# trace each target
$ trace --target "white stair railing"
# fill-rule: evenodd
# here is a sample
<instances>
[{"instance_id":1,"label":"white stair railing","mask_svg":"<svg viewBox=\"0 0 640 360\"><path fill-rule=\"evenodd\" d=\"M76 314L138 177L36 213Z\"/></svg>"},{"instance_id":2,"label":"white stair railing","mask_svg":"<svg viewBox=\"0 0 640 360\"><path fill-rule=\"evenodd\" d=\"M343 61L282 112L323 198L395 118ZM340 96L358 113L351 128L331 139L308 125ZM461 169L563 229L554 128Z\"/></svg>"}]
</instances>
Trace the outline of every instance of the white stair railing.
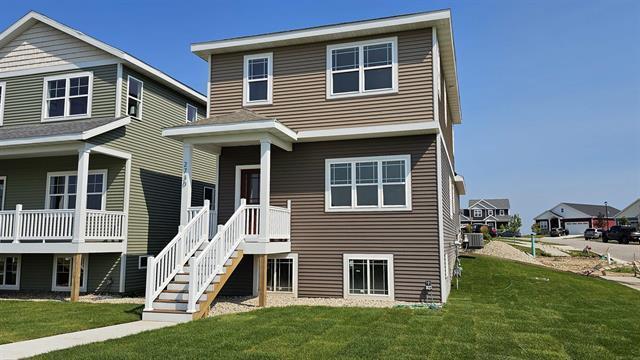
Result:
<instances>
[{"instance_id":1,"label":"white stair railing","mask_svg":"<svg viewBox=\"0 0 640 360\"><path fill-rule=\"evenodd\" d=\"M153 302L176 275L188 260L208 238L209 218L209 203L205 200L205 206L184 226L180 227L178 233L160 253L156 257L150 256L147 260L147 274L145 304L145 311L149 311L153 310Z\"/></svg>"},{"instance_id":2,"label":"white stair railing","mask_svg":"<svg viewBox=\"0 0 640 360\"><path fill-rule=\"evenodd\" d=\"M196 305L198 300L214 279L220 272L239 245L245 238L247 227L246 223L247 215L253 211L248 208L244 199L242 199L241 204L224 226L220 225L216 234L206 247L203 250L193 261L190 267L189 283L188 306L187 311L193 313L197 311Z\"/></svg>"}]
</instances>

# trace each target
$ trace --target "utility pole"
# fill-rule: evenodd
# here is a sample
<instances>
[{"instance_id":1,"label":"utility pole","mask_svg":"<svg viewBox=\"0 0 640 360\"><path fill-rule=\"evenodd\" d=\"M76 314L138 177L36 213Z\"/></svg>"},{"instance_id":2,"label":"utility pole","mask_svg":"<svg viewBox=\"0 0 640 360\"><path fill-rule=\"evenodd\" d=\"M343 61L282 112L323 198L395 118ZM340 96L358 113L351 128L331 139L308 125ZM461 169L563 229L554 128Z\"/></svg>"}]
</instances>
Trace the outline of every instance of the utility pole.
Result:
<instances>
[{"instance_id":1,"label":"utility pole","mask_svg":"<svg viewBox=\"0 0 640 360\"><path fill-rule=\"evenodd\" d=\"M608 207L608 202L606 201L604 202L605 206L605 213L606 229L609 230L609 224Z\"/></svg>"}]
</instances>

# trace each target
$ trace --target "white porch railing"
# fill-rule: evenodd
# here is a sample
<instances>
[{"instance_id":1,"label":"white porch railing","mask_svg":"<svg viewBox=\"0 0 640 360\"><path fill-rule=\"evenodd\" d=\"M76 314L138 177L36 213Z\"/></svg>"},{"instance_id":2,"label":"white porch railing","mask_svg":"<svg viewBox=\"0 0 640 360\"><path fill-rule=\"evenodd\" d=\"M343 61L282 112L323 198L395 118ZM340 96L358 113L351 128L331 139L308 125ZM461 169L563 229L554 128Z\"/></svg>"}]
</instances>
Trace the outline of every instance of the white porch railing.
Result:
<instances>
[{"instance_id":1,"label":"white porch railing","mask_svg":"<svg viewBox=\"0 0 640 360\"><path fill-rule=\"evenodd\" d=\"M245 236L245 218L247 214L246 204L243 198L240 206L225 225L220 225L217 232L213 238L198 256L193 261L190 268L188 307L187 311L192 313L197 311L196 306L197 301L215 277L222 269L227 261L231 256Z\"/></svg>"},{"instance_id":2,"label":"white porch railing","mask_svg":"<svg viewBox=\"0 0 640 360\"><path fill-rule=\"evenodd\" d=\"M213 238L213 237L217 231L217 210L210 210L209 213L209 239ZM188 217L187 221L189 221L203 208L201 207L191 207L187 210L188 216Z\"/></svg>"},{"instance_id":3,"label":"white porch railing","mask_svg":"<svg viewBox=\"0 0 640 360\"><path fill-rule=\"evenodd\" d=\"M208 201L205 201L205 205L184 227L180 227L178 233L160 253L156 257L150 256L147 260L147 274L145 304L145 311L149 311L153 310L153 302L188 260L196 251L208 238L209 206Z\"/></svg>"},{"instance_id":4,"label":"white porch railing","mask_svg":"<svg viewBox=\"0 0 640 360\"><path fill-rule=\"evenodd\" d=\"M246 214L243 223L244 223L245 231L246 236L248 241L253 241L257 240L260 232L260 221L261 205L244 205Z\"/></svg>"},{"instance_id":5,"label":"white porch railing","mask_svg":"<svg viewBox=\"0 0 640 360\"><path fill-rule=\"evenodd\" d=\"M291 219L291 203L289 200L286 208L271 206L269 211L270 211L269 217L270 229L270 239L290 239Z\"/></svg>"},{"instance_id":6,"label":"white porch railing","mask_svg":"<svg viewBox=\"0 0 640 360\"><path fill-rule=\"evenodd\" d=\"M73 225L75 217L75 211L71 209L67 210L50 209L32 210L22 210L22 206L18 205L14 211L0 211L0 240L10 240L15 243L23 241L45 241L49 240L64 241L71 241L73 237ZM123 212L88 210L84 213L86 217L86 228L84 236L80 240L98 241L102 240L123 241L126 235L127 214Z\"/></svg>"}]
</instances>

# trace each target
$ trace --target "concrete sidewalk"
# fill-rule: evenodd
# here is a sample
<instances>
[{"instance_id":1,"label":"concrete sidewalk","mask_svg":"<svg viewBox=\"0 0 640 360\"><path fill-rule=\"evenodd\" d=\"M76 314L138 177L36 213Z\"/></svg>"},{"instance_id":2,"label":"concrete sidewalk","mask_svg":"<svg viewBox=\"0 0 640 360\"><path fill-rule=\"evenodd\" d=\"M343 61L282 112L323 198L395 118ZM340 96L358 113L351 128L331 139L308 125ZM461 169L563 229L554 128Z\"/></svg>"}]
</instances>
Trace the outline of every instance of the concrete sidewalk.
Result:
<instances>
[{"instance_id":1,"label":"concrete sidewalk","mask_svg":"<svg viewBox=\"0 0 640 360\"><path fill-rule=\"evenodd\" d=\"M176 325L175 323L167 322L139 321L127 323L75 332L2 345L0 345L0 360L19 359L29 357L49 352L86 344L124 337L145 331L157 329L169 326Z\"/></svg>"},{"instance_id":2,"label":"concrete sidewalk","mask_svg":"<svg viewBox=\"0 0 640 360\"><path fill-rule=\"evenodd\" d=\"M608 280L617 282L634 289L636 290L640 290L640 278L633 277L629 276L611 276L607 275L609 276L602 276L602 278Z\"/></svg>"}]
</instances>

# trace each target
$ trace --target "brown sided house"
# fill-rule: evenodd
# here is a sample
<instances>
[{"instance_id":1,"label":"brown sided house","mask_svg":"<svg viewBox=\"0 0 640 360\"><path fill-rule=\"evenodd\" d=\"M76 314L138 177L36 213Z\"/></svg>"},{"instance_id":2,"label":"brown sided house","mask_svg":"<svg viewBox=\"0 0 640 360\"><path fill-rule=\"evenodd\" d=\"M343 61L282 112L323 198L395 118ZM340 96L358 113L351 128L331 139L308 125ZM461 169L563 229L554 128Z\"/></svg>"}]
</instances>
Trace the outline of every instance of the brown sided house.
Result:
<instances>
[{"instance_id":1,"label":"brown sided house","mask_svg":"<svg viewBox=\"0 0 640 360\"><path fill-rule=\"evenodd\" d=\"M191 208L191 157L194 150L215 154L218 166L216 203L218 228L211 231L211 239L189 246L183 267L168 275L164 272L172 244L156 258L149 259L145 319L188 319L202 313L218 293L241 295L259 294L263 304L267 292L290 292L300 297L361 297L420 302L430 295L435 302L447 302L459 225L459 195L464 194L464 181L455 171L453 126L461 122L456 63L450 12L446 10L193 44L192 51L210 64L207 117L186 125L164 129L163 135L183 143L182 223L185 234L196 226L199 208ZM432 292L424 290L427 282L432 285Z\"/></svg>"}]
</instances>

